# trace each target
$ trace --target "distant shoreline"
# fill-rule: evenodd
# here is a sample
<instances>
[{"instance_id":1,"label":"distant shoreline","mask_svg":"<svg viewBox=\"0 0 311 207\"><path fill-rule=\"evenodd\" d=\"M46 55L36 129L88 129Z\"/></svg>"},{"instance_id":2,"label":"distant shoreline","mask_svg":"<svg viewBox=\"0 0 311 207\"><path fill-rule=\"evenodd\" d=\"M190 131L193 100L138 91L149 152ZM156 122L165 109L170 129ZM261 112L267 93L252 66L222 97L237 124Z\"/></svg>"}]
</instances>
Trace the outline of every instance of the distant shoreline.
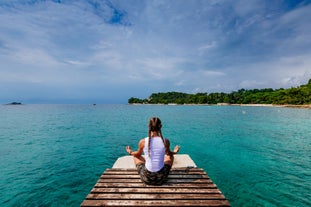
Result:
<instances>
[{"instance_id":1,"label":"distant shoreline","mask_svg":"<svg viewBox=\"0 0 311 207\"><path fill-rule=\"evenodd\" d=\"M267 107L278 107L293 108L306 108L311 109L311 104L298 105L284 104L286 105L270 104L229 104L232 106L252 106Z\"/></svg>"},{"instance_id":2,"label":"distant shoreline","mask_svg":"<svg viewBox=\"0 0 311 207\"><path fill-rule=\"evenodd\" d=\"M283 105L273 104L230 104L226 103L212 104L173 104L175 103L167 104L160 104L162 103L156 104L146 104L134 103L128 105L159 105L176 106L238 106L255 107L274 107L291 108L302 108L311 109L311 104L295 105L287 104Z\"/></svg>"},{"instance_id":3,"label":"distant shoreline","mask_svg":"<svg viewBox=\"0 0 311 207\"><path fill-rule=\"evenodd\" d=\"M5 104L6 105L24 105L20 102L13 102Z\"/></svg>"}]
</instances>

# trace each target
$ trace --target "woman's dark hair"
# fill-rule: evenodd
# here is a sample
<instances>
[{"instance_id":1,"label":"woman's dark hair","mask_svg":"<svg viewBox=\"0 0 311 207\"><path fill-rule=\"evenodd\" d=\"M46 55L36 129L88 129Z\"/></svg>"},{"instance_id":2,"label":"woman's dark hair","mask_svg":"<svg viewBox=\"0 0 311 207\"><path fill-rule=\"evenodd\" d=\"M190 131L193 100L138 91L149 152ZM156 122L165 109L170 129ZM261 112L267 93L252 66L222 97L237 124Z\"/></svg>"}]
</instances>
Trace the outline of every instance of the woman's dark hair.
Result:
<instances>
[{"instance_id":1,"label":"woman's dark hair","mask_svg":"<svg viewBox=\"0 0 311 207\"><path fill-rule=\"evenodd\" d=\"M160 119L157 117L153 117L149 120L148 129L149 127L148 134L148 154L150 158L150 150L151 136L151 132L153 131L158 133L158 134L161 138L163 142L165 148L165 152L166 150L165 141L164 140L161 129L162 128L162 124ZM167 152L166 153L167 155Z\"/></svg>"}]
</instances>

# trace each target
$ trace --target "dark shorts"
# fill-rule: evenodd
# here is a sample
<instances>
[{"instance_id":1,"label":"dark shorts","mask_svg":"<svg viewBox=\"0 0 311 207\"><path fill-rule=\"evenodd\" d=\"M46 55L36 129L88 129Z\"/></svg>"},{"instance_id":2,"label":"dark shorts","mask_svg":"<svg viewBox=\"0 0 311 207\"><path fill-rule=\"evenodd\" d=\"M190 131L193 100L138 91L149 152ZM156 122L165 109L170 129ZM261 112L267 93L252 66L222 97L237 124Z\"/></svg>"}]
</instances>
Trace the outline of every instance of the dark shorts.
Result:
<instances>
[{"instance_id":1,"label":"dark shorts","mask_svg":"<svg viewBox=\"0 0 311 207\"><path fill-rule=\"evenodd\" d=\"M161 170L157 172L151 172L147 170L144 163L139 163L141 164L136 165L137 170L140 177L143 182L149 185L160 185L167 181L167 180L171 167L170 165L165 164Z\"/></svg>"}]
</instances>

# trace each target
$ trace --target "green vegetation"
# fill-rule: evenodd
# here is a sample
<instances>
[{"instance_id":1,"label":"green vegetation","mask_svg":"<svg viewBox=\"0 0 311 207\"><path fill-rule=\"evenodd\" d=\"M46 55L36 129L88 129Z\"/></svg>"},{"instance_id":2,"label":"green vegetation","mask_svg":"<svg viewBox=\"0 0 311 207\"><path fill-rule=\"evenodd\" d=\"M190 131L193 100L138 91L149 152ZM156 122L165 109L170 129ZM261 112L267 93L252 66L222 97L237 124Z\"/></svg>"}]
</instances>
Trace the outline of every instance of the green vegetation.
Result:
<instances>
[{"instance_id":1,"label":"green vegetation","mask_svg":"<svg viewBox=\"0 0 311 207\"><path fill-rule=\"evenodd\" d=\"M211 94L204 93L190 94L178 92L154 93L147 99L141 99L132 97L128 101L129 104L139 103L140 104L216 104L220 103L237 104L278 104L282 105L287 104L299 105L306 104L311 104L311 78L306 85L302 85L296 88L284 89L283 88L274 90L272 88L260 89L254 89L250 90L242 89L229 93L209 93Z\"/></svg>"}]
</instances>

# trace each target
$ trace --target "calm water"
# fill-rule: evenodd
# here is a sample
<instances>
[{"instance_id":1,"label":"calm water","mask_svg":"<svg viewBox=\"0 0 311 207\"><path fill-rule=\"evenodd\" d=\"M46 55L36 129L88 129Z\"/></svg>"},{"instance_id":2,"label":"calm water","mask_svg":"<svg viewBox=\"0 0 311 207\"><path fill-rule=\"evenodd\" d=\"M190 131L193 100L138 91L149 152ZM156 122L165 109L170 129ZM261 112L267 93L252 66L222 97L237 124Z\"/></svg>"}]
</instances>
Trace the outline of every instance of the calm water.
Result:
<instances>
[{"instance_id":1,"label":"calm water","mask_svg":"<svg viewBox=\"0 0 311 207\"><path fill-rule=\"evenodd\" d=\"M117 158L126 154L124 149L128 144L136 148L138 140L147 135L147 122L151 116L159 116L163 123L163 134L170 139L173 145L178 144L182 146L180 153L185 153L190 155L199 167L203 168L222 191L233 206L311 206L311 110L267 107L193 106L142 106L120 105L36 105L6 106L2 105L0 111L0 206L79 206L104 170L112 165Z\"/></svg>"}]
</instances>

